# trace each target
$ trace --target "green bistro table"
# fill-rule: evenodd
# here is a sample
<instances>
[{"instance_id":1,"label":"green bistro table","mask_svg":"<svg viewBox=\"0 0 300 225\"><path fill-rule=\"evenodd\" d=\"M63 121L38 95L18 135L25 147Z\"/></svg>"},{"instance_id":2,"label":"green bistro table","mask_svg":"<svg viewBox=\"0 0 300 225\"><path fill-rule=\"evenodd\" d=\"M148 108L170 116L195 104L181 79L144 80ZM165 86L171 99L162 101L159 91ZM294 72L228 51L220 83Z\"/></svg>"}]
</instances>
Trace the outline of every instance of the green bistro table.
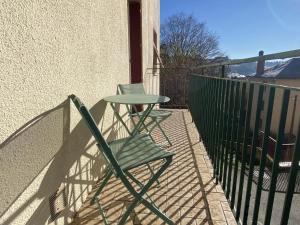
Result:
<instances>
[{"instance_id":1,"label":"green bistro table","mask_svg":"<svg viewBox=\"0 0 300 225\"><path fill-rule=\"evenodd\" d=\"M147 118L153 108L156 104L163 103L170 101L170 98L165 96L154 95L140 94L126 94L124 95L117 95L105 97L104 100L110 104L117 118L123 125L127 131L131 136L135 135L140 129L144 122ZM137 114L139 118L139 120L137 124L134 123L134 128L131 132L130 130L120 115L116 107L117 104L132 105L147 105L146 109L142 112Z\"/></svg>"}]
</instances>

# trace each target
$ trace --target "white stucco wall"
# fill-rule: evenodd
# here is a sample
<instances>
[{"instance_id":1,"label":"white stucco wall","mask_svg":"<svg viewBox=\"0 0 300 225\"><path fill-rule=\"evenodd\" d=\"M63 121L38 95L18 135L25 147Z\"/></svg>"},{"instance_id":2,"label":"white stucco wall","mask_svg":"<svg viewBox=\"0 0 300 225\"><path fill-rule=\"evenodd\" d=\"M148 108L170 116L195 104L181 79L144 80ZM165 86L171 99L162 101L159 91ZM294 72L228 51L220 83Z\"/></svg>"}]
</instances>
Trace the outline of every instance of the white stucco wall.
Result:
<instances>
[{"instance_id":1,"label":"white stucco wall","mask_svg":"<svg viewBox=\"0 0 300 225\"><path fill-rule=\"evenodd\" d=\"M285 133L289 133L292 127L292 133L296 136L297 132L300 116L299 118L300 112L300 91L294 91L293 89L290 93L290 95L288 107L288 111L285 129ZM272 121L273 121L271 128L272 132L276 132L278 128L280 117L281 108L283 91L277 93L275 97L274 108L274 113ZM274 81L275 84L280 85L299 88L300 86L300 80L296 79L279 79ZM297 95L296 103L295 107L294 122L292 121L294 106L295 96Z\"/></svg>"},{"instance_id":2,"label":"white stucco wall","mask_svg":"<svg viewBox=\"0 0 300 225\"><path fill-rule=\"evenodd\" d=\"M143 75L144 85L147 90L147 93L155 94L159 94L159 71L155 72L153 69L153 55L154 51L153 46L154 41L153 40L153 30L157 31L157 42L158 50L159 52L160 40L160 35L159 37L160 29L160 0L156 0L152 1L142 1L142 15L144 19L148 15L152 15L146 19L142 20L142 36L143 42L142 40L143 52Z\"/></svg>"},{"instance_id":3,"label":"white stucco wall","mask_svg":"<svg viewBox=\"0 0 300 225\"><path fill-rule=\"evenodd\" d=\"M300 116L299 118L300 112L300 91L291 90L290 95L286 122L285 129L285 133L288 134L292 129L292 134L296 135L298 127L297 125L299 122ZM283 95L283 89L277 88L276 91L274 101L272 117L271 128L271 133L276 134L278 129L281 111L281 107ZM267 83L279 85L300 88L300 79L262 79L256 78L258 79L250 79L254 81ZM254 103L253 105L251 123L251 128L255 127L254 126L256 106ZM257 103L258 93L258 88L257 86L254 95L253 102ZM295 96L297 96L295 108L294 121L292 120L295 100ZM265 102L265 107L267 107L267 102ZM263 113L261 117L263 117Z\"/></svg>"},{"instance_id":4,"label":"white stucco wall","mask_svg":"<svg viewBox=\"0 0 300 225\"><path fill-rule=\"evenodd\" d=\"M118 127L112 126L113 118L111 110L101 99L105 96L116 94L116 84L129 82L128 10L127 1L114 0L66 1L17 1L3 0L0 5L0 118L0 224L51 224L49 208L49 198L60 185L65 185L68 193L68 202L67 207L56 220L54 224L67 224L81 205L104 166L92 139L77 111L66 97L73 92L88 106L106 137L116 138ZM159 35L159 0L143 0L143 71L152 66L152 31L155 26Z\"/></svg>"}]
</instances>

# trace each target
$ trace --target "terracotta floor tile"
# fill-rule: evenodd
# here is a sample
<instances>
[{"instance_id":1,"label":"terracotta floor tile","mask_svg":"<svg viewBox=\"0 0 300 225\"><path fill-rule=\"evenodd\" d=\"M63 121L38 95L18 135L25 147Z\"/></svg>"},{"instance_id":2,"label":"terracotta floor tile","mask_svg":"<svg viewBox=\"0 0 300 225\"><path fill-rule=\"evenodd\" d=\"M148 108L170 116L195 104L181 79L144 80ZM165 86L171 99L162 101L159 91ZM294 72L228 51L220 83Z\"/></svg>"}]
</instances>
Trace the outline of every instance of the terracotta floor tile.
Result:
<instances>
[{"instance_id":1,"label":"terracotta floor tile","mask_svg":"<svg viewBox=\"0 0 300 225\"><path fill-rule=\"evenodd\" d=\"M215 224L219 225L232 224L236 224L233 216L222 189L220 185L215 184L215 179L212 178L213 169L210 162L202 142L199 142L199 136L193 123L191 123L191 117L187 110L174 110L171 117L164 121L162 125L173 144L173 145L167 149L176 153L171 165L163 175L159 179L161 185L154 184L152 188L148 191L148 194L155 204L173 220L175 224L186 225L210 225ZM108 184L101 196L100 201L104 207L109 220L112 224L116 224L119 220L132 200L132 197L119 180L113 177ZM97 184L83 205L74 220L73 225L81 225L104 224L96 206L90 206L89 202L97 188ZM141 225L142 224L160 225L164 222L143 205L139 204L134 210L127 222L127 224ZM141 167L133 170L132 174L140 180L146 182L152 175L147 167ZM153 137L158 142L164 141L159 131L154 129ZM159 168L160 163L156 163L150 166L155 169Z\"/></svg>"}]
</instances>

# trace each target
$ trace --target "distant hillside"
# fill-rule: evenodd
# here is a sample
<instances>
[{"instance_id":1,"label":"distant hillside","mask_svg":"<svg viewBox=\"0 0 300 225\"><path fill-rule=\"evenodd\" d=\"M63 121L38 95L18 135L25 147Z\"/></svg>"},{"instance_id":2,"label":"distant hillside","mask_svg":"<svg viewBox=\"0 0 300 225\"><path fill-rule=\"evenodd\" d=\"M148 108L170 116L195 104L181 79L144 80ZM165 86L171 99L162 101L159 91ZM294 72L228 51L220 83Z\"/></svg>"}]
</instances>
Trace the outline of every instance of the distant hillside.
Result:
<instances>
[{"instance_id":1,"label":"distant hillside","mask_svg":"<svg viewBox=\"0 0 300 225\"><path fill-rule=\"evenodd\" d=\"M298 58L293 58L282 63L276 64L275 66L265 69L264 73L259 75L256 75L256 77L274 78L279 79L299 79L300 77L300 57Z\"/></svg>"},{"instance_id":2,"label":"distant hillside","mask_svg":"<svg viewBox=\"0 0 300 225\"><path fill-rule=\"evenodd\" d=\"M256 73L256 62L252 62L254 63L246 63L238 65L234 65L230 66L230 69L231 73L236 73L244 75L251 75L255 73ZM282 61L268 61L265 63L265 67L267 68L272 67L274 66L282 63Z\"/></svg>"}]
</instances>

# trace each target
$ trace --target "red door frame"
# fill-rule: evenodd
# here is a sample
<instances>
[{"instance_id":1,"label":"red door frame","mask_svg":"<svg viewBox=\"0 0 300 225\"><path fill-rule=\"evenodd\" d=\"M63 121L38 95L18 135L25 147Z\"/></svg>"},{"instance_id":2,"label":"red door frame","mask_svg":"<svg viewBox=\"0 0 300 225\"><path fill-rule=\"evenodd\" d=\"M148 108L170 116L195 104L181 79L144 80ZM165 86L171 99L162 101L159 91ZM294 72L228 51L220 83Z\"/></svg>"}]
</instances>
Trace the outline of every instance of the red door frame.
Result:
<instances>
[{"instance_id":1,"label":"red door frame","mask_svg":"<svg viewBox=\"0 0 300 225\"><path fill-rule=\"evenodd\" d=\"M142 70L142 28L141 7L141 3L138 1L129 1L129 30L130 52L130 82L133 83L142 83L143 81Z\"/></svg>"}]
</instances>

